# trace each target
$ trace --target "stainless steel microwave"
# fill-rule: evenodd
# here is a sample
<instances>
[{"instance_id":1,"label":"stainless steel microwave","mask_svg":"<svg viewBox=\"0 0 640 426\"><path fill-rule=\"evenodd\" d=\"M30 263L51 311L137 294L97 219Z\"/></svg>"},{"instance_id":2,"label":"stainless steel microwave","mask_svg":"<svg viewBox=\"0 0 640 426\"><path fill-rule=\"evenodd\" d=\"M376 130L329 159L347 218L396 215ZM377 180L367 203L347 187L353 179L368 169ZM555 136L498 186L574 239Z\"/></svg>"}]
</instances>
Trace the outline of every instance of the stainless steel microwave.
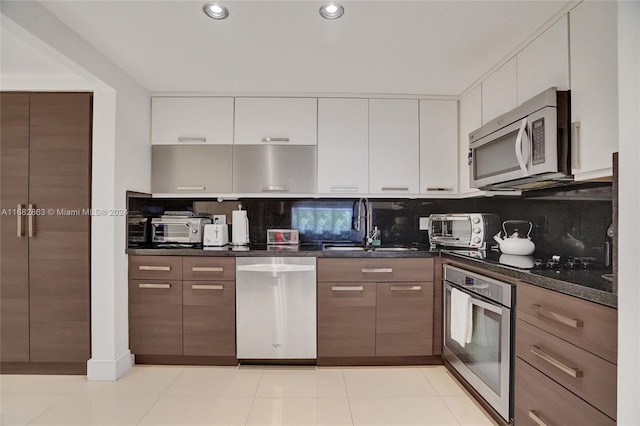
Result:
<instances>
[{"instance_id":1,"label":"stainless steel microwave","mask_svg":"<svg viewBox=\"0 0 640 426\"><path fill-rule=\"evenodd\" d=\"M572 180L571 171L570 130L570 91L559 91L552 87L527 101L515 109L502 115L469 134L469 150L470 186L484 190L531 189L555 185Z\"/></svg>"}]
</instances>

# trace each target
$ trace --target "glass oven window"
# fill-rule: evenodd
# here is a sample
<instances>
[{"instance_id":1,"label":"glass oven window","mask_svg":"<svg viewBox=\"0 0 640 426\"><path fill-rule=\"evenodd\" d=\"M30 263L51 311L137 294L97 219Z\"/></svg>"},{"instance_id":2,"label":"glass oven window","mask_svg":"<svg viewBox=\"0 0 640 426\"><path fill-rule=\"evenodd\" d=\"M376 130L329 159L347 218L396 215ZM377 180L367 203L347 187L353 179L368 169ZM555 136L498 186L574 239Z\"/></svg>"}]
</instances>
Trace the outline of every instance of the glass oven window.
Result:
<instances>
[{"instance_id":1,"label":"glass oven window","mask_svg":"<svg viewBox=\"0 0 640 426\"><path fill-rule=\"evenodd\" d=\"M445 321L445 346L454 353L456 357L491 389L498 395L501 396L502 368L502 363L509 361L502 358L501 352L502 342L502 315L490 311L473 304L473 329L471 342L466 344L464 348L451 338L450 331L450 314L451 292L448 288L445 293L446 312Z\"/></svg>"},{"instance_id":2,"label":"glass oven window","mask_svg":"<svg viewBox=\"0 0 640 426\"><path fill-rule=\"evenodd\" d=\"M164 223L155 225L156 233L154 234L163 236L165 240L173 241L177 241L179 239L190 239L190 229L188 225L183 223Z\"/></svg>"}]
</instances>

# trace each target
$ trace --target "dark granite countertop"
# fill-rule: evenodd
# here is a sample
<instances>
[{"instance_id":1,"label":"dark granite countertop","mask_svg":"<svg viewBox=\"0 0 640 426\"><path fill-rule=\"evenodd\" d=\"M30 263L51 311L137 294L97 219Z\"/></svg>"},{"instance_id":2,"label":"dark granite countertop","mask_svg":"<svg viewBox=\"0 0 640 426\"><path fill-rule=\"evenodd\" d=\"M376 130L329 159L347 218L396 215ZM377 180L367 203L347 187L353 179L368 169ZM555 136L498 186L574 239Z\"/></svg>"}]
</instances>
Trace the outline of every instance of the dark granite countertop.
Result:
<instances>
[{"instance_id":1,"label":"dark granite countertop","mask_svg":"<svg viewBox=\"0 0 640 426\"><path fill-rule=\"evenodd\" d=\"M245 247L226 247L213 249L191 248L160 248L156 246L150 246L126 249L126 253L134 255L195 256L244 257L249 256L257 257L268 256L307 256L331 258L409 258L442 257L485 270L514 278L538 286L611 307L617 308L617 294L613 293L612 283L602 278L602 274L608 271L599 269L558 271L554 270L524 270L496 264L485 260L471 258L449 250L431 250L426 246L417 246L415 250L401 251L385 251L385 246L379 249L362 251L332 251L323 249L323 244L302 244L298 246L280 246L252 245Z\"/></svg>"},{"instance_id":2,"label":"dark granite countertop","mask_svg":"<svg viewBox=\"0 0 640 426\"><path fill-rule=\"evenodd\" d=\"M295 257L304 256L339 258L413 258L436 257L440 255L440 250L431 250L427 247L415 247L411 250L396 251L388 250L396 247L381 247L376 249L363 251L356 251L324 250L322 244L305 244L290 246L283 245L279 246L274 246L262 244L243 247L235 247L227 246L219 248L162 248L150 246L146 247L130 248L125 251L129 254L136 255L203 256L261 257L266 256L291 256Z\"/></svg>"},{"instance_id":3,"label":"dark granite countertop","mask_svg":"<svg viewBox=\"0 0 640 426\"><path fill-rule=\"evenodd\" d=\"M528 270L519 269L497 264L481 259L474 259L464 255L456 253L455 251L443 250L441 253L442 257L464 264L499 274L507 276L541 287L614 308L617 308L617 294L613 294L613 283L602 278L602 274L610 271L601 269L573 270L534 269Z\"/></svg>"}]
</instances>

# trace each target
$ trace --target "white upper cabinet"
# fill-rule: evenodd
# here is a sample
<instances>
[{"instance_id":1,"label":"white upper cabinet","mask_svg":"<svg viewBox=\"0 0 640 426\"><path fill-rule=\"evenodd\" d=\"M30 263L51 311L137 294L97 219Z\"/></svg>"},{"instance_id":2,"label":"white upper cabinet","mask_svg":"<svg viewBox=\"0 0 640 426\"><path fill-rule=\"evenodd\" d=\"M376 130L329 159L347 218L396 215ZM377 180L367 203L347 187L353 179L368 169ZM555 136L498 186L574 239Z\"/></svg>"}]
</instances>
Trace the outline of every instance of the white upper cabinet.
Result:
<instances>
[{"instance_id":1,"label":"white upper cabinet","mask_svg":"<svg viewBox=\"0 0 640 426\"><path fill-rule=\"evenodd\" d=\"M368 174L369 166L368 162L369 124L368 99L361 99L322 98L318 100L318 193L353 194L367 193L369 189Z\"/></svg>"},{"instance_id":2,"label":"white upper cabinet","mask_svg":"<svg viewBox=\"0 0 640 426\"><path fill-rule=\"evenodd\" d=\"M520 52L517 57L518 104L521 104L552 86L556 86L560 90L569 90L569 46L568 19L565 15Z\"/></svg>"},{"instance_id":3,"label":"white upper cabinet","mask_svg":"<svg viewBox=\"0 0 640 426\"><path fill-rule=\"evenodd\" d=\"M152 113L151 140L153 145L192 144L233 144L233 138L234 98L182 97L153 97L152 102Z\"/></svg>"},{"instance_id":4,"label":"white upper cabinet","mask_svg":"<svg viewBox=\"0 0 640 426\"><path fill-rule=\"evenodd\" d=\"M420 193L437 195L450 194L456 194L458 190L458 109L457 101L435 100L420 100Z\"/></svg>"},{"instance_id":5,"label":"white upper cabinet","mask_svg":"<svg viewBox=\"0 0 640 426\"><path fill-rule=\"evenodd\" d=\"M511 60L502 66L482 82L482 118L483 124L509 111L518 106L518 88L516 58L512 58Z\"/></svg>"},{"instance_id":6,"label":"white upper cabinet","mask_svg":"<svg viewBox=\"0 0 640 426\"><path fill-rule=\"evenodd\" d=\"M468 160L469 144L469 133L481 127L482 123L482 91L481 86L478 86L460 100L459 111L459 126L460 130L459 141L459 152L458 156L459 162L459 187L458 191L461 195L465 194L472 195L482 192L474 188L470 188L470 181Z\"/></svg>"},{"instance_id":7,"label":"white upper cabinet","mask_svg":"<svg viewBox=\"0 0 640 426\"><path fill-rule=\"evenodd\" d=\"M572 140L572 169L577 180L589 179L612 175L612 153L618 150L618 127L617 30L617 2L586 1L581 3L570 12L571 64Z\"/></svg>"},{"instance_id":8,"label":"white upper cabinet","mask_svg":"<svg viewBox=\"0 0 640 426\"><path fill-rule=\"evenodd\" d=\"M235 98L235 144L248 144L317 145L317 98Z\"/></svg>"},{"instance_id":9,"label":"white upper cabinet","mask_svg":"<svg viewBox=\"0 0 640 426\"><path fill-rule=\"evenodd\" d=\"M418 100L378 99L369 99L369 191L373 194L387 194L391 195L414 194L419 194L419 123Z\"/></svg>"}]
</instances>

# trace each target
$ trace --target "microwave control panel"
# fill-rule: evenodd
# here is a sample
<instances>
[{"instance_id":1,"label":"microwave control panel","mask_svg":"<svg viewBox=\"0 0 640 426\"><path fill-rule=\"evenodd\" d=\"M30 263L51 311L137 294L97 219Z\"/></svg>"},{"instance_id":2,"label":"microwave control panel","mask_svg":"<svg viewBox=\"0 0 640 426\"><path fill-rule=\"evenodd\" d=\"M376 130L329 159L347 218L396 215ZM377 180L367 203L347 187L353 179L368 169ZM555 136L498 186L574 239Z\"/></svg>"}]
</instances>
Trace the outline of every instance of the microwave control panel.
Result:
<instances>
[{"instance_id":1,"label":"microwave control panel","mask_svg":"<svg viewBox=\"0 0 640 426\"><path fill-rule=\"evenodd\" d=\"M545 159L545 133L544 118L540 118L532 123L532 152L533 150L532 163L533 165L540 164L544 163Z\"/></svg>"}]
</instances>

